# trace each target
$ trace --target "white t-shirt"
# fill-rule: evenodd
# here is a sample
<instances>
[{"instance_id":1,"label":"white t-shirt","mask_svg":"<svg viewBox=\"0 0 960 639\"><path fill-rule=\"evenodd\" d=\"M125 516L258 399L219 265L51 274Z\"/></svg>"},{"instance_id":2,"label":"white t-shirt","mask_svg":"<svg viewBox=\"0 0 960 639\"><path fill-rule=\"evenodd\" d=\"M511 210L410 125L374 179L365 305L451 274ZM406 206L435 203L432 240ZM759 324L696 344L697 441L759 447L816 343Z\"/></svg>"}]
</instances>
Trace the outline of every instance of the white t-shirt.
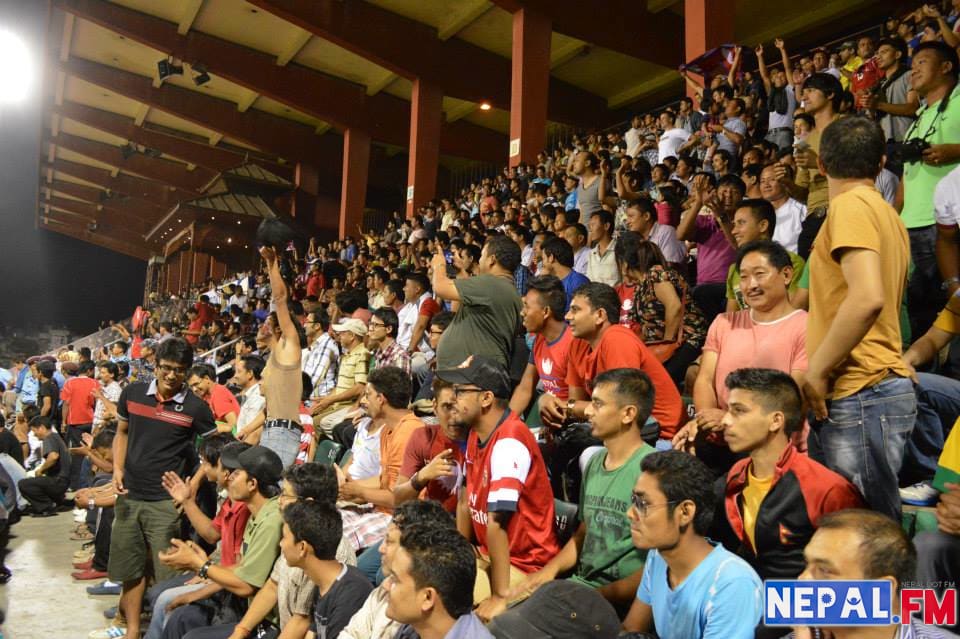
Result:
<instances>
[{"instance_id":1,"label":"white t-shirt","mask_svg":"<svg viewBox=\"0 0 960 639\"><path fill-rule=\"evenodd\" d=\"M796 253L798 248L798 241L802 228L802 223L807 214L807 206L790 197L786 202L776 209L776 224L772 239L780 244L789 251Z\"/></svg>"},{"instance_id":2,"label":"white t-shirt","mask_svg":"<svg viewBox=\"0 0 960 639\"><path fill-rule=\"evenodd\" d=\"M659 151L658 160L661 164L667 157L677 157L679 148L689 139L690 135L687 131L681 128L673 128L665 131L659 141L658 147Z\"/></svg>"},{"instance_id":3,"label":"white t-shirt","mask_svg":"<svg viewBox=\"0 0 960 639\"><path fill-rule=\"evenodd\" d=\"M935 188L934 197L934 204L936 223L946 226L960 225L960 167L957 167L941 179Z\"/></svg>"},{"instance_id":4,"label":"white t-shirt","mask_svg":"<svg viewBox=\"0 0 960 639\"><path fill-rule=\"evenodd\" d=\"M774 111L769 111L768 129L772 130L780 128L787 128L792 129L793 125L793 120L794 114L797 104L793 86L788 84L785 88L788 106L785 114L781 114Z\"/></svg>"},{"instance_id":5,"label":"white t-shirt","mask_svg":"<svg viewBox=\"0 0 960 639\"><path fill-rule=\"evenodd\" d=\"M635 128L631 128L627 130L624 136L626 147L626 154L634 158L638 155L641 143L640 129Z\"/></svg>"},{"instance_id":6,"label":"white t-shirt","mask_svg":"<svg viewBox=\"0 0 960 639\"><path fill-rule=\"evenodd\" d=\"M371 418L364 418L358 425L351 449L352 453L352 461L348 470L350 477L354 480L360 480L379 476L381 471L380 456L380 437L382 430L382 426L371 433L369 429L371 422Z\"/></svg>"}]
</instances>

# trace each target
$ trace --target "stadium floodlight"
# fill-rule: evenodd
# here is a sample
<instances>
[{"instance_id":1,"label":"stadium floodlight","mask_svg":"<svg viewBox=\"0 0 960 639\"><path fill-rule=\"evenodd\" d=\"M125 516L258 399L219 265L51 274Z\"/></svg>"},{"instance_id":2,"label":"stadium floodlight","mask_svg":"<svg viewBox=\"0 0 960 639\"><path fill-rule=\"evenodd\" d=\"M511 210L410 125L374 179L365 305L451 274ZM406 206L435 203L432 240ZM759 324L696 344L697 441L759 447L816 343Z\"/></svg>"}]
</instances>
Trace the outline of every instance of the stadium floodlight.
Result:
<instances>
[{"instance_id":1,"label":"stadium floodlight","mask_svg":"<svg viewBox=\"0 0 960 639\"><path fill-rule=\"evenodd\" d=\"M32 88L34 81L34 66L29 50L23 40L12 32L0 28L0 104L8 104L19 103L26 99Z\"/></svg>"}]
</instances>

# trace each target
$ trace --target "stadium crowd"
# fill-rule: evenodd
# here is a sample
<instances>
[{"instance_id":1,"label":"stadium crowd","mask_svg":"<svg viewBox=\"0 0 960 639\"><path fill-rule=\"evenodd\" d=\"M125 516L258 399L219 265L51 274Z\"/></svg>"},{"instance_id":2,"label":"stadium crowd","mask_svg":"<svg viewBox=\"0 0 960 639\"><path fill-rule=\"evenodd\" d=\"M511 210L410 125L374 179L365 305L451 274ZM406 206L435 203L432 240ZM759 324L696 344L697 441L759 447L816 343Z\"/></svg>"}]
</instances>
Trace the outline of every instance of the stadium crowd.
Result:
<instances>
[{"instance_id":1,"label":"stadium crowd","mask_svg":"<svg viewBox=\"0 0 960 639\"><path fill-rule=\"evenodd\" d=\"M764 627L762 579L889 579L895 587L955 588L960 575L960 401L960 246L960 114L957 4L948 11L929 5L883 24L883 37L864 36L793 60L784 41L735 51L728 72L717 73L674 108L635 117L627 130L584 135L425 207L414 216L332 242L260 247L263 270L185 291L98 352L68 349L3 368L5 429L0 430L0 484L6 521L74 511L75 579L95 581L90 594L120 596L109 627L89 636L178 639L266 637L372 638L657 637L667 639L821 636L810 629ZM913 619L902 629L829 629L835 637L954 637Z\"/></svg>"}]
</instances>

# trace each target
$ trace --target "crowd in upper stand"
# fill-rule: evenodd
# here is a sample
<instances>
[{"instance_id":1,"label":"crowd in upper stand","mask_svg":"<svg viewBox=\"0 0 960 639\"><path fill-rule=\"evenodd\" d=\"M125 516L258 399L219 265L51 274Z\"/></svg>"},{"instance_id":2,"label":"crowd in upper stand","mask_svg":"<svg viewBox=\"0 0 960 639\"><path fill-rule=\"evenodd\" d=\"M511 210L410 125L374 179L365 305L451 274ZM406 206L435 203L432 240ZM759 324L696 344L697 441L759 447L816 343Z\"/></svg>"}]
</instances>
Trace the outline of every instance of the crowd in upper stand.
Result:
<instances>
[{"instance_id":1,"label":"crowd in upper stand","mask_svg":"<svg viewBox=\"0 0 960 639\"><path fill-rule=\"evenodd\" d=\"M90 637L204 638L281 637L401 638L572 637L811 637L815 631L762 625L762 579L890 579L895 583L955 589L960 570L960 363L955 338L960 332L960 123L957 1L951 8L928 5L885 21L882 31L793 59L784 40L734 51L729 70L709 78L675 107L635 117L625 131L585 134L402 218L337 241L260 248L261 270L185 291L175 303L155 304L150 315L101 352L67 350L0 370L7 427L0 432L0 484L7 521L75 509L76 579L101 581L89 590L120 597L110 627ZM913 620L903 630L830 628L834 637L954 637Z\"/></svg>"}]
</instances>

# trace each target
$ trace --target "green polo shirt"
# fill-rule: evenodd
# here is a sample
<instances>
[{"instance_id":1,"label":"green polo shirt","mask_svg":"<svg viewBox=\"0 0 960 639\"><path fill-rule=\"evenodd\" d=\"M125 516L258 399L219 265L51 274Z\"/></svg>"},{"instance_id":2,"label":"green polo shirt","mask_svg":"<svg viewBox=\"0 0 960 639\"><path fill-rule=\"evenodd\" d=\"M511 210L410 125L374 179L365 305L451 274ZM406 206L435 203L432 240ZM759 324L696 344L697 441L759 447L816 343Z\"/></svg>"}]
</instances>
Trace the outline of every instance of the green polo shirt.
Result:
<instances>
[{"instance_id":1,"label":"green polo shirt","mask_svg":"<svg viewBox=\"0 0 960 639\"><path fill-rule=\"evenodd\" d=\"M239 562L233 571L235 575L256 588L261 588L270 576L275 562L279 554L279 543L282 536L282 528L283 522L277 496L268 500L254 517L249 518L245 527Z\"/></svg>"},{"instance_id":2,"label":"green polo shirt","mask_svg":"<svg viewBox=\"0 0 960 639\"><path fill-rule=\"evenodd\" d=\"M903 176L904 200L901 218L905 226L909 229L929 226L935 224L933 197L935 189L940 180L959 164L955 162L941 165L933 165L921 162L905 163ZM909 129L906 139L926 139L931 145L946 144L956 144L960 139L960 84L952 92L947 106L942 114L938 114L942 100L934 104L922 106L918 112L917 120ZM932 126L932 133L926 137Z\"/></svg>"}]
</instances>

